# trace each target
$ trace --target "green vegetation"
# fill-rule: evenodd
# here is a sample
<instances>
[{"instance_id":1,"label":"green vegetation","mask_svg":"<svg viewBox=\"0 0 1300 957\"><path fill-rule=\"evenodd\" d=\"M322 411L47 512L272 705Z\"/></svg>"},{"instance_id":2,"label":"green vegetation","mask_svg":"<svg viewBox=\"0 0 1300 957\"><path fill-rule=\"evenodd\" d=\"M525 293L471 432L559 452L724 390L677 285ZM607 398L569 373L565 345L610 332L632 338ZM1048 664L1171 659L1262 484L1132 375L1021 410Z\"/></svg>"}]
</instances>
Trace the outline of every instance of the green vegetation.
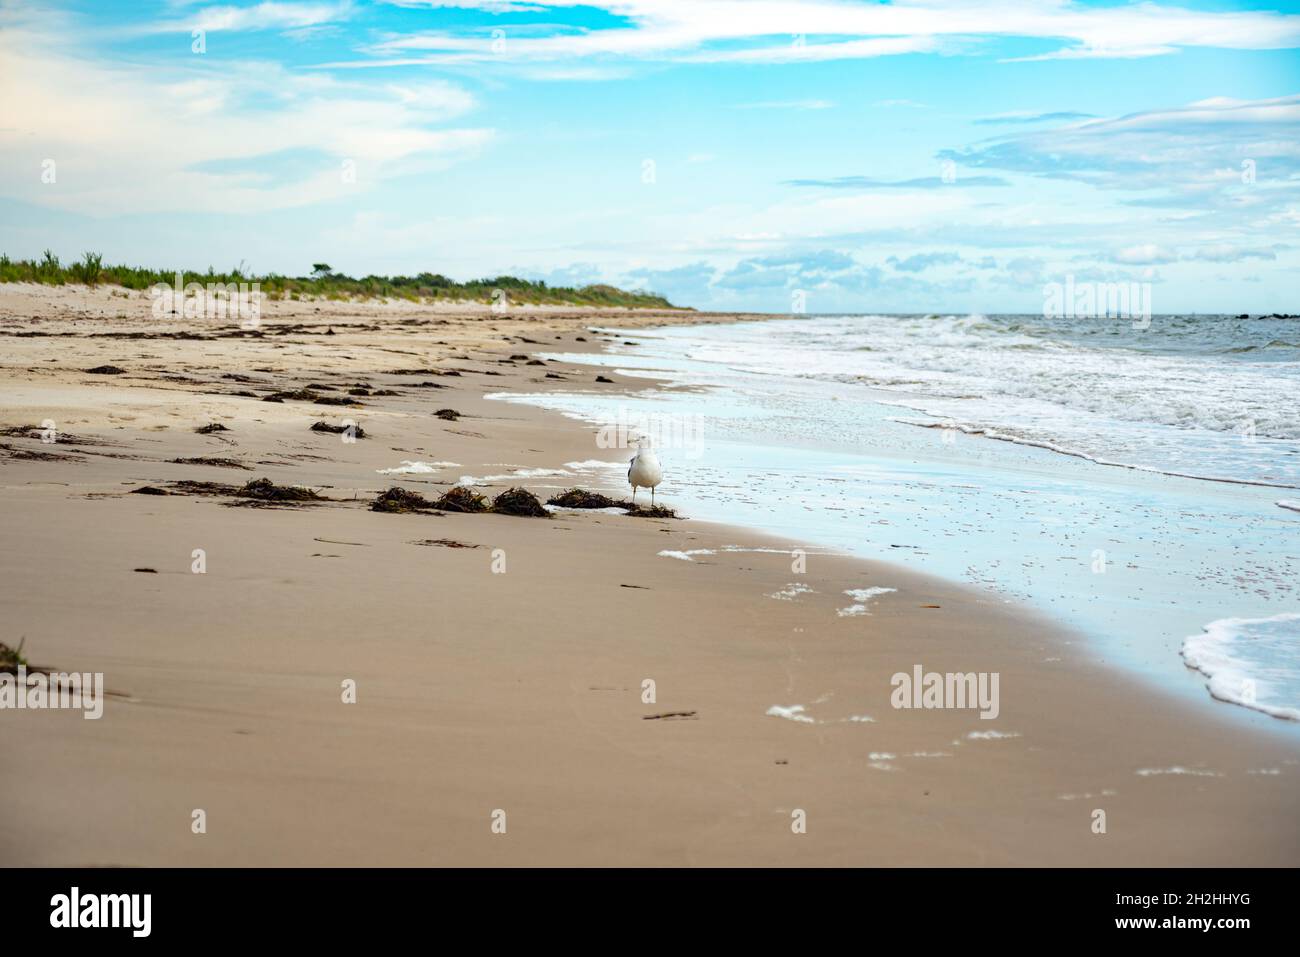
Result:
<instances>
[{"instance_id":1,"label":"green vegetation","mask_svg":"<svg viewBox=\"0 0 1300 957\"><path fill-rule=\"evenodd\" d=\"M258 275L247 272L242 265L222 274L209 267L206 272L150 269L123 265L104 266L101 255L87 251L80 261L64 266L53 252L47 249L40 260L13 259L0 253L0 282L31 282L53 285L69 283L117 285L130 290L145 290L158 283L173 284L179 271L183 283L258 283L262 293L271 298L296 299L318 298L336 300L388 298L416 301L426 300L494 302L502 292L507 304L541 304L673 308L664 297L650 292L629 291L601 284L578 287L551 287L544 282L501 276L458 282L440 274L424 272L414 276L368 276L357 279L335 271L326 263L314 263L309 277L292 277L275 274Z\"/></svg>"}]
</instances>

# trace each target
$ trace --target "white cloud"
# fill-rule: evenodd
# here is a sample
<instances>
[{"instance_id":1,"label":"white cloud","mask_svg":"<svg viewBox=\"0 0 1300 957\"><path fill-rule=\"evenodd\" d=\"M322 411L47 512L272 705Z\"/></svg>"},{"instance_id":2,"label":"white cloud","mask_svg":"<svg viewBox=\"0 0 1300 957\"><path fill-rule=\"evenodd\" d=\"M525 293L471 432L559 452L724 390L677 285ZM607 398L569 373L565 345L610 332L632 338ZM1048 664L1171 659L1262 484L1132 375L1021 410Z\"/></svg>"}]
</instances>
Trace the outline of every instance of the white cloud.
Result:
<instances>
[{"instance_id":1,"label":"white cloud","mask_svg":"<svg viewBox=\"0 0 1300 957\"><path fill-rule=\"evenodd\" d=\"M1033 58L1134 57L1161 55L1186 47L1249 49L1284 49L1300 45L1300 16L1264 11L1195 10L1155 3L1094 6L1068 0L994 0L977 4L959 0L902 0L889 4L827 0L550 0L529 6L552 11L578 6L597 7L624 19L628 24L541 36L508 37L504 48L493 49L489 37L425 31L382 40L370 50L386 62L466 63L487 61L544 60L605 56L709 62L792 62L874 57L911 52L958 49L973 38L1012 37L1043 39L1065 45ZM426 4L500 10L501 3Z\"/></svg>"},{"instance_id":2,"label":"white cloud","mask_svg":"<svg viewBox=\"0 0 1300 957\"><path fill-rule=\"evenodd\" d=\"M455 85L434 80L401 84L345 83L318 73L296 74L269 62L225 62L209 67L205 61L182 68L113 65L83 58L53 37L18 27L0 32L0 56L10 75L0 108L6 130L0 137L0 195L97 216L160 211L255 211L304 205L365 190L379 180L442 166L476 152L493 134L486 129L433 129L430 125L472 110L474 97ZM42 183L40 161L47 158L56 162L56 183ZM355 182L343 176L344 160L354 165Z\"/></svg>"},{"instance_id":3,"label":"white cloud","mask_svg":"<svg viewBox=\"0 0 1300 957\"><path fill-rule=\"evenodd\" d=\"M207 32L280 30L297 31L313 28L344 19L350 14L352 5L349 0L333 3L272 2L267 1L243 7L229 5L206 7L195 12L192 16L169 20L147 21L126 31L146 34L202 30Z\"/></svg>"}]
</instances>

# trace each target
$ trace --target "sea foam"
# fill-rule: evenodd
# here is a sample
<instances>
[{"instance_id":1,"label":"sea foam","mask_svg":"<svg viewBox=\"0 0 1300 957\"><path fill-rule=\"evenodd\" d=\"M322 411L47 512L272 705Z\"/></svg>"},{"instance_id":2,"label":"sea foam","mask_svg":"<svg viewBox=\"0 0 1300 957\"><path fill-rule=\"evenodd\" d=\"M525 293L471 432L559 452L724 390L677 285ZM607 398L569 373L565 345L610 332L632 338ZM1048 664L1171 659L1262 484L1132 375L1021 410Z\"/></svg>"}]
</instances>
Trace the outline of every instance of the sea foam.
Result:
<instances>
[{"instance_id":1,"label":"sea foam","mask_svg":"<svg viewBox=\"0 0 1300 957\"><path fill-rule=\"evenodd\" d=\"M1181 652L1186 664L1207 676L1207 688L1213 697L1282 718L1300 721L1300 614L1287 613L1265 618L1233 618L1216 620L1204 626L1204 633L1185 638Z\"/></svg>"}]
</instances>

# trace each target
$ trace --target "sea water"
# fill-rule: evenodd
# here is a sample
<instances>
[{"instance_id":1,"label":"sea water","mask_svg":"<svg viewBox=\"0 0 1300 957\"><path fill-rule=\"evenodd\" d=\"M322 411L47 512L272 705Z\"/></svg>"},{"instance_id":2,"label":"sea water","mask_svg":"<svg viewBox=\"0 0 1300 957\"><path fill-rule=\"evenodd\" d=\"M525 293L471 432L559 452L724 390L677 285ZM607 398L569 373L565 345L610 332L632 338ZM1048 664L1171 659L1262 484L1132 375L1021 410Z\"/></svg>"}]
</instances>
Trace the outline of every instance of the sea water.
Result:
<instances>
[{"instance_id":1,"label":"sea water","mask_svg":"<svg viewBox=\"0 0 1300 957\"><path fill-rule=\"evenodd\" d=\"M625 378L643 375L666 381L617 398L589 390L497 397L549 407L594 424L642 424L655 436L666 475L659 496L688 515L767 530L800 542L904 564L1034 606L1088 636L1098 657L1203 700L1229 701L1277 718L1300 716L1300 617L1300 560L1300 320L1219 316L1154 316L1144 329L1123 320L1046 319L1036 316L871 316L810 317L615 333L605 355L553 354L549 357L610 367ZM594 462L621 458L617 450L600 449Z\"/></svg>"}]
</instances>

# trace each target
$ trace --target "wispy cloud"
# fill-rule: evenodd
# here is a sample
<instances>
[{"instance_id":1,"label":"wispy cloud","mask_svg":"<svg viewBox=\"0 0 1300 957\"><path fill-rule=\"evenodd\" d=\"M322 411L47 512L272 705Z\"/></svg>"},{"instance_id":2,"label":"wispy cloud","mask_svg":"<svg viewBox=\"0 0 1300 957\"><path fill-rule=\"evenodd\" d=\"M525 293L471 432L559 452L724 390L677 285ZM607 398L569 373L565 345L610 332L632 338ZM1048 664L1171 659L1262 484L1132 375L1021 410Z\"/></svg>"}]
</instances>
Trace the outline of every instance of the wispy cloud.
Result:
<instances>
[{"instance_id":1,"label":"wispy cloud","mask_svg":"<svg viewBox=\"0 0 1300 957\"><path fill-rule=\"evenodd\" d=\"M1009 182L1001 177L985 175L959 176L946 180L941 176L920 177L903 180L885 180L862 176L847 176L823 179L798 179L785 181L786 185L835 189L870 190L891 189L910 190L963 188L968 187L995 187L1010 186Z\"/></svg>"},{"instance_id":2,"label":"wispy cloud","mask_svg":"<svg viewBox=\"0 0 1300 957\"><path fill-rule=\"evenodd\" d=\"M778 109L801 110L823 110L832 108L835 104L830 101L818 99L767 101L735 105L737 109Z\"/></svg>"},{"instance_id":3,"label":"wispy cloud","mask_svg":"<svg viewBox=\"0 0 1300 957\"><path fill-rule=\"evenodd\" d=\"M942 151L938 156L969 167L1002 170L1084 182L1104 188L1135 190L1149 189L1195 191L1243 184L1243 171L1252 170L1251 181L1281 183L1300 173L1300 94L1264 100L1208 99L1177 108L1146 111L1123 116L998 137L966 148Z\"/></svg>"},{"instance_id":4,"label":"wispy cloud","mask_svg":"<svg viewBox=\"0 0 1300 957\"><path fill-rule=\"evenodd\" d=\"M1142 57L1168 54L1184 48L1283 49L1300 44L1300 17L1276 12L1200 10L1153 2L1099 6L1062 0L1034 3L1006 0L975 4L959 0L904 0L888 4L834 0L695 0L686 3L657 0L544 0L533 5L482 1L428 6L454 6L501 13L524 8L559 13L581 7L600 9L617 18L615 25L537 36L519 36L494 46L486 35L423 30L382 40L369 48L378 63L458 63L614 56L696 62L775 63L855 59L934 51L957 52L977 41L998 37L1028 38L1063 43L1062 47L1021 59Z\"/></svg>"},{"instance_id":5,"label":"wispy cloud","mask_svg":"<svg viewBox=\"0 0 1300 957\"><path fill-rule=\"evenodd\" d=\"M1027 112L1010 112L979 118L973 121L979 125L993 125L1026 124L1042 122L1060 122L1093 119L1097 118L1092 114L1066 111L1035 113Z\"/></svg>"},{"instance_id":6,"label":"wispy cloud","mask_svg":"<svg viewBox=\"0 0 1300 957\"><path fill-rule=\"evenodd\" d=\"M347 19L354 7L350 0L330 3L312 2L281 2L267 0L248 6L223 5L203 7L188 15L170 19L146 20L127 28L127 32L142 34L201 31L209 32L230 31L290 31L299 33Z\"/></svg>"},{"instance_id":7,"label":"wispy cloud","mask_svg":"<svg viewBox=\"0 0 1300 957\"><path fill-rule=\"evenodd\" d=\"M61 36L18 26L0 32L0 59L16 79L5 102L6 135L0 135L0 195L95 216L177 210L186 212L272 209L306 205L366 191L378 181L438 168L474 154L492 137L492 130L477 128L434 128L435 124L463 115L475 106L474 96L452 83L426 79L400 83L344 82L315 73L299 74L263 61L196 61L185 65L119 65L92 60ZM65 173L52 184L44 184L32 171L32 143Z\"/></svg>"}]
</instances>

